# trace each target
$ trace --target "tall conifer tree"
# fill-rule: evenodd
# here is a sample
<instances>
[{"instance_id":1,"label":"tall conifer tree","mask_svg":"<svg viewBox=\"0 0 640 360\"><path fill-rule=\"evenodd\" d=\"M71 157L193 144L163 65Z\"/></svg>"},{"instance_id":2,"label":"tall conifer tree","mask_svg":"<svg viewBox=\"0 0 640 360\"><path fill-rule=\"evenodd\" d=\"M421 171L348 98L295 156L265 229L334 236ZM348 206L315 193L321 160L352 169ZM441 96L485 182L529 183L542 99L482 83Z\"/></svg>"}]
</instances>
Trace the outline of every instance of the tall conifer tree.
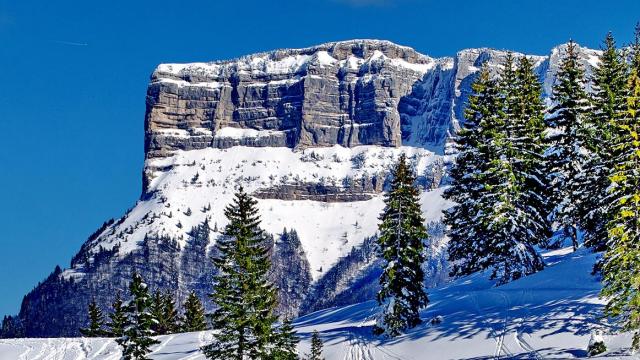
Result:
<instances>
[{"instance_id":1,"label":"tall conifer tree","mask_svg":"<svg viewBox=\"0 0 640 360\"><path fill-rule=\"evenodd\" d=\"M240 187L232 203L225 208L225 215L229 222L224 231L224 235L216 244L219 256L213 260L219 271L215 278L214 290L211 297L217 307L213 315L213 326L220 332L215 335L213 343L203 347L203 351L209 359L266 359L270 354L275 337L272 327L277 320L273 313L276 303L276 291L267 278L270 262L265 244L267 236L260 227L261 220L258 214L257 203Z\"/></svg>"},{"instance_id":2,"label":"tall conifer tree","mask_svg":"<svg viewBox=\"0 0 640 360\"><path fill-rule=\"evenodd\" d=\"M182 331L187 332L202 331L207 329L207 325L203 304L193 290L188 296L185 302L184 307L184 319L182 325Z\"/></svg>"},{"instance_id":3,"label":"tall conifer tree","mask_svg":"<svg viewBox=\"0 0 640 360\"><path fill-rule=\"evenodd\" d=\"M378 245L378 255L384 262L384 266L380 281L381 288L377 296L379 304L383 306L382 316L375 330L379 334L385 333L392 338L400 334L405 330L412 328L421 323L419 315L419 310L428 304L428 299L423 287L424 275L422 265L425 259L423 242L428 238L419 202L419 191L415 185L415 176L407 163L405 155L401 154L395 167L390 190L385 196L385 208L380 218Z\"/></svg>"},{"instance_id":4,"label":"tall conifer tree","mask_svg":"<svg viewBox=\"0 0 640 360\"><path fill-rule=\"evenodd\" d=\"M123 303L120 290L116 293L116 297L112 305L112 311L109 315L110 321L108 324L109 331L108 332L110 336L115 337L119 337L123 336L125 328L127 327L128 321L126 312L126 308Z\"/></svg>"},{"instance_id":5,"label":"tall conifer tree","mask_svg":"<svg viewBox=\"0 0 640 360\"><path fill-rule=\"evenodd\" d=\"M104 318L103 314L101 310L97 305L97 304L94 298L89 304L88 308L89 320L89 327L80 329L81 334L86 337L98 337L106 335L106 333L103 328L104 322Z\"/></svg>"},{"instance_id":6,"label":"tall conifer tree","mask_svg":"<svg viewBox=\"0 0 640 360\"><path fill-rule=\"evenodd\" d=\"M578 245L580 219L580 212L585 206L582 195L584 180L584 174L583 169L586 161L585 150L587 146L587 135L585 125L590 113L589 99L585 89L584 70L579 61L577 45L571 40L567 46L565 55L561 62L557 77L557 81L553 88L552 100L555 104L546 120L549 128L547 138L550 144L545 154L548 166L549 182L552 190L551 195L552 202L555 206L551 218L564 239L570 240L575 250Z\"/></svg>"},{"instance_id":7,"label":"tall conifer tree","mask_svg":"<svg viewBox=\"0 0 640 360\"><path fill-rule=\"evenodd\" d=\"M306 360L325 360L322 356L323 347L323 343L318 332L314 330L314 331L311 338L311 347L310 352Z\"/></svg>"},{"instance_id":8,"label":"tall conifer tree","mask_svg":"<svg viewBox=\"0 0 640 360\"><path fill-rule=\"evenodd\" d=\"M638 286L640 282L640 79L638 69L633 68L628 83L627 112L616 124L618 136L614 137L612 158L615 165L611 178L610 194L612 202L610 210L612 215L608 224L608 241L602 269L604 287L601 294L608 300L604 310L608 316L618 319L626 331L634 331L633 340L633 349L640 350L640 290Z\"/></svg>"},{"instance_id":9,"label":"tall conifer tree","mask_svg":"<svg viewBox=\"0 0 640 360\"><path fill-rule=\"evenodd\" d=\"M132 299L127 305L127 309L129 320L122 337L116 340L123 348L122 356L124 360L148 360L147 356L150 352L150 347L160 342L150 337L155 334L151 328L154 323L153 317L149 311L152 301L149 295L147 286L139 273L134 272L129 288Z\"/></svg>"},{"instance_id":10,"label":"tall conifer tree","mask_svg":"<svg viewBox=\"0 0 640 360\"><path fill-rule=\"evenodd\" d=\"M585 126L587 138L585 142L588 152L582 172L582 187L580 204L585 204L579 208L580 223L585 232L584 240L586 245L600 251L605 249L607 234L606 225L609 214L609 202L607 190L610 176L614 166L613 151L611 147L614 138L619 137L617 122L626 114L626 94L627 66L622 55L617 48L613 37L610 32L605 39L603 50L593 76L591 97L593 106L593 110Z\"/></svg>"},{"instance_id":11,"label":"tall conifer tree","mask_svg":"<svg viewBox=\"0 0 640 360\"><path fill-rule=\"evenodd\" d=\"M445 222L449 228L448 258L452 265L451 276L460 276L467 275L487 267L486 247L489 241L479 218L480 210L478 201L483 190L483 185L480 177L487 167L488 161L488 155L481 145L487 141L485 127L492 122L499 110L500 105L497 84L491 77L488 67L484 64L478 76L471 86L473 91L465 111L465 120L462 128L458 133L456 139L456 145L458 152L455 163L450 172L453 184L445 191L444 196L455 203L445 214Z\"/></svg>"}]
</instances>

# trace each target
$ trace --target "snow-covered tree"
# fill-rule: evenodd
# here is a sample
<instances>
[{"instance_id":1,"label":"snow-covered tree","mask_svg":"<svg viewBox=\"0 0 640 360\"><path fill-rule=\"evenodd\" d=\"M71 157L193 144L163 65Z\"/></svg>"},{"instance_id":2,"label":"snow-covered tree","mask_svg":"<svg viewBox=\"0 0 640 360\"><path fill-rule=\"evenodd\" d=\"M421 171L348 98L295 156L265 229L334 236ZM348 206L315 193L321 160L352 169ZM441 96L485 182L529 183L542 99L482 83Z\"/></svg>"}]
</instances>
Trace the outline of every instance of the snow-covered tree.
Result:
<instances>
[{"instance_id":1,"label":"snow-covered tree","mask_svg":"<svg viewBox=\"0 0 640 360\"><path fill-rule=\"evenodd\" d=\"M548 167L548 176L551 189L551 200L555 206L552 212L551 217L555 227L562 232L563 238L571 241L575 249L578 245L578 236L580 221L580 212L587 206L582 200L583 185L585 182L583 168L588 158L587 153L587 137L585 124L588 120L591 111L589 99L585 89L585 79L584 70L579 61L577 46L574 42L570 41L560 65L556 82L553 87L552 99L555 104L546 120L548 126L547 139L550 145L545 154Z\"/></svg>"},{"instance_id":2,"label":"snow-covered tree","mask_svg":"<svg viewBox=\"0 0 640 360\"><path fill-rule=\"evenodd\" d=\"M535 272L543 268L543 261L533 246L544 242L548 236L549 225L546 219L548 207L544 177L542 132L544 128L540 85L529 59L523 58L516 62L512 54L507 54L498 82L491 79L487 67L483 68L472 86L474 92L471 96L465 113L466 123L457 140L461 152L452 171L452 186L444 195L457 203L446 215L445 220L449 227L449 259L453 264L452 275L457 276L488 268L492 269L491 278L497 278L499 283L504 283Z\"/></svg>"},{"instance_id":3,"label":"snow-covered tree","mask_svg":"<svg viewBox=\"0 0 640 360\"><path fill-rule=\"evenodd\" d=\"M485 63L471 86L473 92L469 98L465 113L465 120L462 128L456 136L456 145L458 152L455 162L450 171L451 185L444 193L444 197L456 203L445 214L445 223L449 226L448 235L450 239L448 247L448 258L452 265L451 276L458 276L467 275L485 268L487 264L479 261L484 258L483 254L488 242L481 222L476 218L480 212L478 201L483 188L480 176L484 171L488 162L488 156L480 145L487 140L483 125L492 122L499 110L498 91L496 82L491 78L489 70Z\"/></svg>"},{"instance_id":4,"label":"snow-covered tree","mask_svg":"<svg viewBox=\"0 0 640 360\"><path fill-rule=\"evenodd\" d=\"M424 242L428 237L424 223L419 200L419 190L415 185L415 177L407 162L405 155L401 154L393 172L393 178L389 191L385 196L385 207L380 217L378 245L378 255L383 261L383 270L380 280L381 288L377 295L377 299L383 310L375 330L378 335L384 333L392 338L400 334L405 330L412 328L421 323L419 315L419 310L428 304L428 299L423 287L424 273L422 269L422 265L425 259L424 250Z\"/></svg>"},{"instance_id":5,"label":"snow-covered tree","mask_svg":"<svg viewBox=\"0 0 640 360\"><path fill-rule=\"evenodd\" d=\"M611 203L610 208L611 216L608 223L608 240L602 268L603 283L602 296L608 300L604 310L607 315L618 320L626 331L634 331L633 349L640 349L640 274L640 77L637 69L633 68L628 81L627 111L625 115L616 122L616 136L613 137L612 158L615 165L611 177L610 193Z\"/></svg>"},{"instance_id":6,"label":"snow-covered tree","mask_svg":"<svg viewBox=\"0 0 640 360\"><path fill-rule=\"evenodd\" d=\"M85 337L99 337L107 334L103 328L104 322L104 318L102 310L98 306L94 298L88 305L88 314L89 322L88 327L80 329L81 334Z\"/></svg>"},{"instance_id":7,"label":"snow-covered tree","mask_svg":"<svg viewBox=\"0 0 640 360\"><path fill-rule=\"evenodd\" d=\"M257 201L253 199L240 187L235 195L233 202L225 208L225 215L229 222L224 231L224 236L217 241L216 246L219 256L213 260L219 271L215 277L213 292L210 296L217 307L213 314L213 327L218 330L212 343L202 348L208 359L266 359L269 355L275 336L273 326L277 319L273 313L276 303L276 291L267 278L270 262L265 244L267 236L260 227L261 220L258 214Z\"/></svg>"},{"instance_id":8,"label":"snow-covered tree","mask_svg":"<svg viewBox=\"0 0 640 360\"><path fill-rule=\"evenodd\" d=\"M148 360L147 356L150 352L150 347L160 342L150 337L155 334L151 328L155 321L149 311L152 301L149 295L147 286L139 273L134 272L129 288L132 299L126 306L129 320L122 336L116 340L122 346L123 350L122 354L124 360Z\"/></svg>"},{"instance_id":9,"label":"snow-covered tree","mask_svg":"<svg viewBox=\"0 0 640 360\"><path fill-rule=\"evenodd\" d=\"M184 316L182 324L182 331L187 332L201 331L206 330L207 326L206 318L204 308L201 301L196 294L192 291L188 296L185 302L184 307Z\"/></svg>"},{"instance_id":10,"label":"snow-covered tree","mask_svg":"<svg viewBox=\"0 0 640 360\"><path fill-rule=\"evenodd\" d=\"M615 164L611 147L613 138L618 137L616 124L620 118L624 117L626 112L626 82L628 75L628 67L621 52L617 48L613 37L610 32L605 39L602 53L599 58L599 63L594 72L591 97L593 108L591 116L587 118L585 126L587 138L585 144L588 151L582 170L582 188L580 193L582 197L580 202L585 205L580 208L580 225L585 231L584 241L586 245L598 251L604 250L607 237L606 225L609 214L608 208L609 202L607 190L610 176Z\"/></svg>"},{"instance_id":11,"label":"snow-covered tree","mask_svg":"<svg viewBox=\"0 0 640 360\"><path fill-rule=\"evenodd\" d=\"M109 330L108 331L109 336L118 338L123 336L126 327L128 323L128 320L126 312L126 308L123 302L120 291L117 291L115 299L111 306L112 311L109 315L110 321L107 325Z\"/></svg>"}]
</instances>

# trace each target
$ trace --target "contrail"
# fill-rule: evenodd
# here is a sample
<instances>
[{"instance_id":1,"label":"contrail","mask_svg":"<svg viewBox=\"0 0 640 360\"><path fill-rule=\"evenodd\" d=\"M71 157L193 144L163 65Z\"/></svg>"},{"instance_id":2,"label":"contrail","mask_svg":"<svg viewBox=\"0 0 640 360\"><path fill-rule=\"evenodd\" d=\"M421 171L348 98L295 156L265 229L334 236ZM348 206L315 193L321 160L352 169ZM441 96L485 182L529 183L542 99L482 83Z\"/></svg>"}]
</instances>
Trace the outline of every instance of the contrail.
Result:
<instances>
[{"instance_id":1,"label":"contrail","mask_svg":"<svg viewBox=\"0 0 640 360\"><path fill-rule=\"evenodd\" d=\"M83 43L67 41L58 40L54 40L55 43L66 45L75 46L88 46L88 43Z\"/></svg>"}]
</instances>

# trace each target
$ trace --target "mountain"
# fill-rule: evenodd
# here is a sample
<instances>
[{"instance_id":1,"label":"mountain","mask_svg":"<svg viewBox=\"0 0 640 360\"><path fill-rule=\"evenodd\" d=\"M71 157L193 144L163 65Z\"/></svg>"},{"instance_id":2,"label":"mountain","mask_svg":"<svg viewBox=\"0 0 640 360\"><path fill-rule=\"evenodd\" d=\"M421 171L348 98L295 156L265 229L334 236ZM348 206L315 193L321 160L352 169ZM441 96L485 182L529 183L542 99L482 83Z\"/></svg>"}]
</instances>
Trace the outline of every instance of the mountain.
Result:
<instances>
[{"instance_id":1,"label":"mountain","mask_svg":"<svg viewBox=\"0 0 640 360\"><path fill-rule=\"evenodd\" d=\"M299 349L301 354L309 351L311 334L316 329L325 343L323 355L326 360L380 360L403 359L407 360L438 359L562 359L585 358L591 334L600 330L607 348L607 352L590 358L597 359L638 359L628 348L631 341L631 333L609 334L608 325L598 318L604 302L598 298L601 285L598 278L589 274L598 256L583 248L574 253L570 247L543 254L548 265L543 271L499 287L488 279L489 273L478 273L429 290L431 302L426 310L420 313L424 323L397 338L383 339L372 336L373 316L377 310L375 302L371 301L319 311L297 319L293 325L301 338ZM77 360L90 359L103 360L120 358L120 348L113 339L89 338L67 338L63 339L10 339L0 341L0 358L19 358L42 359L41 355L63 360ZM160 343L152 348L151 358L160 360L205 359L197 348L212 341L211 331L159 336Z\"/></svg>"},{"instance_id":2,"label":"mountain","mask_svg":"<svg viewBox=\"0 0 640 360\"><path fill-rule=\"evenodd\" d=\"M212 308L205 295L211 291L211 279L216 270L209 259L216 254L214 244L225 225L224 206L230 202L235 187L241 184L257 198L265 230L273 235L271 279L280 286L278 314L297 316L323 308L369 300L376 291L378 266L371 246L383 206L382 195L389 182L389 169L402 151L407 154L418 176L423 211L432 236L427 251L426 286L432 287L447 281L446 241L440 220L447 203L440 196L447 182L446 169L456 155L451 140L460 125L471 82L482 63L487 62L495 72L507 52L489 49L462 50L453 57L435 59L403 46L379 40L355 40L325 44L303 49L278 50L220 62L159 65L152 75L146 96L145 153L141 198L123 217L107 221L87 239L66 269L58 268L24 298L19 314L7 320L11 328L19 328L25 337L74 336L85 322L87 304L93 297L105 311L118 290L125 290L134 269L141 273L151 288L174 292L180 305L192 289ZM532 56L548 96L565 45L554 48L548 56ZM597 51L580 48L581 57L588 70L597 62Z\"/></svg>"}]
</instances>

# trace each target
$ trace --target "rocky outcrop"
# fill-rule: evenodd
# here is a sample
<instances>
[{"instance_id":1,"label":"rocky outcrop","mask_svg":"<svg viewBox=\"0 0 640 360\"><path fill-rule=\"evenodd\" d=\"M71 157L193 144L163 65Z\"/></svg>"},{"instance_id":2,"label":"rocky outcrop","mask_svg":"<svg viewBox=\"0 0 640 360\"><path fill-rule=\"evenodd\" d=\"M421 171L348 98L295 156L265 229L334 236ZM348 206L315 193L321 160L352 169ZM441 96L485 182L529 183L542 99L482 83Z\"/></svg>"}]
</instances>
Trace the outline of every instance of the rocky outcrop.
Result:
<instances>
[{"instance_id":1,"label":"rocky outcrop","mask_svg":"<svg viewBox=\"0 0 640 360\"><path fill-rule=\"evenodd\" d=\"M401 142L401 116L397 109L404 96L412 93L415 84L436 66L438 62L409 48L382 41L357 40L327 44L305 49L277 51L253 55L230 61L181 65L177 64L161 64L153 74L147 95L146 134L147 157L162 156L175 149L189 150L207 147L225 147L234 145L303 147L341 145L345 146L366 145L400 146ZM225 127L270 131L270 135L243 136L239 138L219 131Z\"/></svg>"}]
</instances>

